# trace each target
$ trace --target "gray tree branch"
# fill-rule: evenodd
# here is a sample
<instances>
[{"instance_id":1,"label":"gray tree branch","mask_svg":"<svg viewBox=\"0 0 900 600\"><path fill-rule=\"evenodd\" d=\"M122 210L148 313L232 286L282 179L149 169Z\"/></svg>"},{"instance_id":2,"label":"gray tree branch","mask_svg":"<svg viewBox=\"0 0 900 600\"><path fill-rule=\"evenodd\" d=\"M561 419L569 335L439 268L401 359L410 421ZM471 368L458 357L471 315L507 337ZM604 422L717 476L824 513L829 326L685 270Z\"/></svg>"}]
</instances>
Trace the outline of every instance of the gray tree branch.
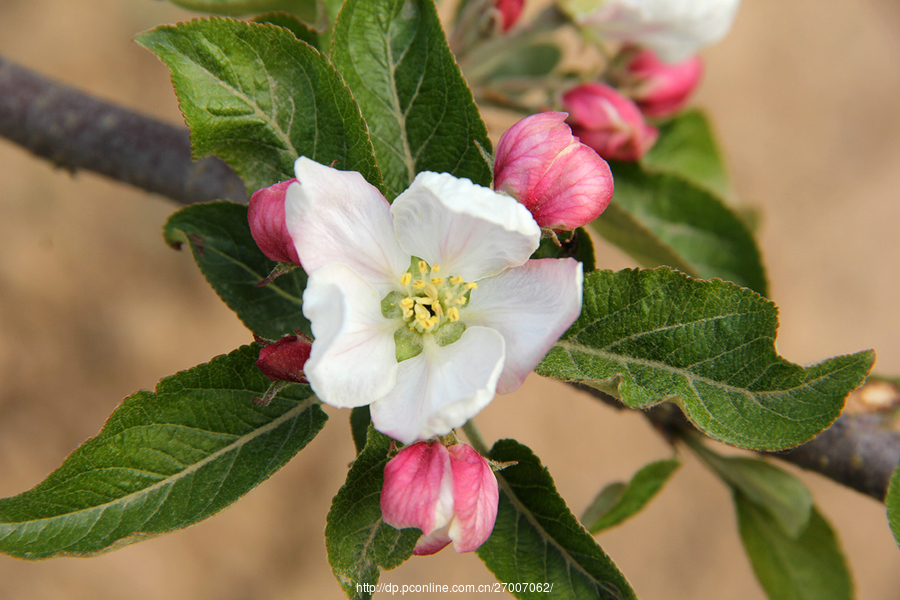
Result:
<instances>
[{"instance_id":1,"label":"gray tree branch","mask_svg":"<svg viewBox=\"0 0 900 600\"><path fill-rule=\"evenodd\" d=\"M211 157L192 162L188 131L92 97L70 87L51 81L0 56L0 135L63 168L73 171L87 169L185 204L222 199L246 202L247 196L242 180L220 159Z\"/></svg>"},{"instance_id":2,"label":"gray tree branch","mask_svg":"<svg viewBox=\"0 0 900 600\"><path fill-rule=\"evenodd\" d=\"M185 204L221 199L245 202L247 197L243 182L223 161L212 157L192 162L188 131L94 98L72 88L51 81L0 57L0 135L61 167L72 170L87 169ZM841 416L831 428L810 442L792 450L767 454L817 472L883 502L891 475L900 460L900 433L885 426L886 419L880 412ZM693 426L674 405L665 403L643 412L651 422L666 435L673 437L680 431L693 430ZM576 386L608 404L622 408L618 400L586 386Z\"/></svg>"}]
</instances>

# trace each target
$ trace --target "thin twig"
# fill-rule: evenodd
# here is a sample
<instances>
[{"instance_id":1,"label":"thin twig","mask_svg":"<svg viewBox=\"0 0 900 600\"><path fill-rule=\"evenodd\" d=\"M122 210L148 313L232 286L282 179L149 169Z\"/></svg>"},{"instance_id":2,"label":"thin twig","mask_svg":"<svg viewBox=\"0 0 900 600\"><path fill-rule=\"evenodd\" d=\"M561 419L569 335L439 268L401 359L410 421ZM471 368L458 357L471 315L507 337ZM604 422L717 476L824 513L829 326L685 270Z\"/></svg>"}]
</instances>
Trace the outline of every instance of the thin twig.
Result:
<instances>
[{"instance_id":1,"label":"thin twig","mask_svg":"<svg viewBox=\"0 0 900 600\"><path fill-rule=\"evenodd\" d=\"M164 196L183 204L225 199L246 202L247 196L242 180L220 159L211 157L192 162L188 131L92 97L73 88L51 81L0 56L0 135L63 168L73 171L86 169Z\"/></svg>"}]
</instances>

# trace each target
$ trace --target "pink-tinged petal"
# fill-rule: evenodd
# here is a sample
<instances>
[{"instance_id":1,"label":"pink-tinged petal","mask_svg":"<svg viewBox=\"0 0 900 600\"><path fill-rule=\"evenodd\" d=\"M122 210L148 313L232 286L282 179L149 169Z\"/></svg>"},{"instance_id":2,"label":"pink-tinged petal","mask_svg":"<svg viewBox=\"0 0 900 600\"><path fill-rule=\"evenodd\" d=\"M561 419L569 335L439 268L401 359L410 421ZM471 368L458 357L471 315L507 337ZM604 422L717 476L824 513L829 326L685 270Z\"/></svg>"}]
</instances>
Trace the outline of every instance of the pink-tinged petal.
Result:
<instances>
[{"instance_id":1,"label":"pink-tinged petal","mask_svg":"<svg viewBox=\"0 0 900 600\"><path fill-rule=\"evenodd\" d=\"M451 523L448 535L453 541L457 553L474 551L490 537L497 517L499 497L498 482L490 466L484 458L470 446L463 444L457 444L448 448L452 473L455 518Z\"/></svg>"},{"instance_id":2,"label":"pink-tinged petal","mask_svg":"<svg viewBox=\"0 0 900 600\"><path fill-rule=\"evenodd\" d=\"M564 122L568 114L559 112L546 112L526 117L505 132L498 143L495 161L495 188L509 193L530 210L539 226L559 230L571 230L595 220L608 205L613 193L613 177L608 165L594 150L578 141Z\"/></svg>"},{"instance_id":3,"label":"pink-tinged petal","mask_svg":"<svg viewBox=\"0 0 900 600\"><path fill-rule=\"evenodd\" d=\"M427 536L420 537L415 546L413 552L414 555L421 556L434 554L450 544L451 540L448 532L451 526L448 525Z\"/></svg>"},{"instance_id":4,"label":"pink-tinged petal","mask_svg":"<svg viewBox=\"0 0 900 600\"><path fill-rule=\"evenodd\" d=\"M422 353L399 364L394 388L370 406L372 422L376 429L393 438L407 444L415 441L449 433L452 429L463 425L488 404L494 397L498 379L503 369L505 350L504 338L496 331L480 327L468 327L459 340L444 347L439 347L430 335L423 338L424 346Z\"/></svg>"},{"instance_id":5,"label":"pink-tinged petal","mask_svg":"<svg viewBox=\"0 0 900 600\"><path fill-rule=\"evenodd\" d=\"M448 525L453 517L454 511L452 472L450 464L450 454L440 442L420 442L404 448L386 464L384 471L384 482L380 502L384 522L398 529L413 527L421 529L426 536Z\"/></svg>"},{"instance_id":6,"label":"pink-tinged petal","mask_svg":"<svg viewBox=\"0 0 900 600\"><path fill-rule=\"evenodd\" d=\"M473 294L462 318L466 324L492 328L498 331L506 340L506 360L497 388L497 393L508 393L517 389L558 339L580 315L582 302L583 268L581 263L570 258L530 260L523 266L509 270L497 277L481 282Z\"/></svg>"},{"instance_id":7,"label":"pink-tinged petal","mask_svg":"<svg viewBox=\"0 0 900 600\"><path fill-rule=\"evenodd\" d=\"M252 236L263 253L273 261L301 264L296 249L285 222L285 196L287 188L297 179L291 179L256 191L252 194L248 209L248 220Z\"/></svg>"},{"instance_id":8,"label":"pink-tinged petal","mask_svg":"<svg viewBox=\"0 0 900 600\"><path fill-rule=\"evenodd\" d=\"M384 295L397 287L397 280L409 267L409 255L402 252L395 239L389 204L376 188L367 182L358 172L340 171L320 164L305 157L301 157L294 163L298 182L287 189L285 206L287 227L293 240L304 269L310 273L331 263L342 263L349 266Z\"/></svg>"},{"instance_id":9,"label":"pink-tinged petal","mask_svg":"<svg viewBox=\"0 0 900 600\"><path fill-rule=\"evenodd\" d=\"M310 342L295 335L291 335L282 338L274 343L260 349L259 358L255 364L271 381L290 381L298 383L308 383L304 373L304 366L309 357L311 349Z\"/></svg>"},{"instance_id":10,"label":"pink-tinged petal","mask_svg":"<svg viewBox=\"0 0 900 600\"><path fill-rule=\"evenodd\" d=\"M658 130L647 124L640 110L633 101L625 97L612 87L598 83L587 83L575 87L564 94L562 99L564 107L571 113L568 121L574 134L585 144L593 149L603 158L628 161L640 159L652 146L658 137Z\"/></svg>"},{"instance_id":11,"label":"pink-tinged petal","mask_svg":"<svg viewBox=\"0 0 900 600\"><path fill-rule=\"evenodd\" d=\"M673 64L665 63L651 50L640 50L635 53L626 65L623 79L629 94L646 116L656 118L663 118L673 115L682 109L699 83L703 72L703 63L699 56L693 56L681 62Z\"/></svg>"},{"instance_id":12,"label":"pink-tinged petal","mask_svg":"<svg viewBox=\"0 0 900 600\"><path fill-rule=\"evenodd\" d=\"M523 8L524 0L494 0L494 6L499 11L501 18L501 28L503 32L509 31L519 19Z\"/></svg>"},{"instance_id":13,"label":"pink-tinged petal","mask_svg":"<svg viewBox=\"0 0 900 600\"><path fill-rule=\"evenodd\" d=\"M393 387L397 368L396 348L393 335L398 323L381 315L381 294L351 268L342 264L331 264L314 271L310 276L303 297L303 313L310 320L314 341L310 356L304 367L306 377L319 398L327 404L338 407L354 407L367 405L385 394Z\"/></svg>"},{"instance_id":14,"label":"pink-tinged petal","mask_svg":"<svg viewBox=\"0 0 900 600\"><path fill-rule=\"evenodd\" d=\"M410 188L396 198L391 208L397 240L404 251L432 263L438 263L447 276L461 276L467 281L475 281L497 274L510 267L523 264L539 245L541 233L539 227L526 208L512 198L450 175L423 172L418 174Z\"/></svg>"}]
</instances>

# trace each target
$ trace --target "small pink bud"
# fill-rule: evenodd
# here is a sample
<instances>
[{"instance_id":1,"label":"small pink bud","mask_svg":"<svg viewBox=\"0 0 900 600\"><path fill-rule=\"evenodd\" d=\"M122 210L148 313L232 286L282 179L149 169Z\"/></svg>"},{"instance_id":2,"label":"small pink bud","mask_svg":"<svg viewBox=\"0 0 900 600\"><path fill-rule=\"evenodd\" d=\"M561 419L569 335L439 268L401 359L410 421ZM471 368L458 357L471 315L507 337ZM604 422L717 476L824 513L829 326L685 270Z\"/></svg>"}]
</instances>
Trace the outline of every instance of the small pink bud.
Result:
<instances>
[{"instance_id":1,"label":"small pink bud","mask_svg":"<svg viewBox=\"0 0 900 600\"><path fill-rule=\"evenodd\" d=\"M609 205L613 192L613 179L608 164L595 151L578 140L564 121L568 115L561 112L544 112L527 117L515 124L502 135L497 146L494 168L495 176L495 189L512 195L528 208L539 226L556 230L573 230L594 220Z\"/></svg>"},{"instance_id":2,"label":"small pink bud","mask_svg":"<svg viewBox=\"0 0 900 600\"><path fill-rule=\"evenodd\" d=\"M598 83L586 83L571 89L562 97L563 105L570 114L568 121L574 134L585 144L591 147L601 156L607 159L624 160L638 160L652 147L658 136L658 129L647 124L637 105L610 86Z\"/></svg>"},{"instance_id":3,"label":"small pink bud","mask_svg":"<svg viewBox=\"0 0 900 600\"><path fill-rule=\"evenodd\" d=\"M255 191L251 197L248 210L248 219L252 235L255 241L264 254L272 260L279 262L293 263L299 265L300 261L293 241L286 227L284 202L287 189L292 183L297 183L295 178Z\"/></svg>"},{"instance_id":4,"label":"small pink bud","mask_svg":"<svg viewBox=\"0 0 900 600\"><path fill-rule=\"evenodd\" d=\"M419 442L404 448L385 466L381 505L384 522L396 528L418 527L423 533L414 550L415 555L426 555L435 553L452 542L457 553L476 551L490 536L497 516L499 493L497 481L488 462L467 444L457 444L446 448L439 442Z\"/></svg>"},{"instance_id":5,"label":"small pink bud","mask_svg":"<svg viewBox=\"0 0 900 600\"><path fill-rule=\"evenodd\" d=\"M500 20L502 32L507 32L516 24L521 14L525 0L494 0L494 6L499 11L501 18Z\"/></svg>"},{"instance_id":6,"label":"small pink bud","mask_svg":"<svg viewBox=\"0 0 900 600\"><path fill-rule=\"evenodd\" d=\"M654 118L663 118L673 115L683 108L692 93L699 83L703 72L703 61L697 56L693 56L681 62L673 64L665 63L651 50L640 50L627 62L625 80L629 95L634 100L645 115Z\"/></svg>"},{"instance_id":7,"label":"small pink bud","mask_svg":"<svg viewBox=\"0 0 900 600\"><path fill-rule=\"evenodd\" d=\"M304 337L290 335L260 349L259 359L254 363L271 381L287 381L299 383L308 383L303 370L305 364L310 354L311 342Z\"/></svg>"}]
</instances>

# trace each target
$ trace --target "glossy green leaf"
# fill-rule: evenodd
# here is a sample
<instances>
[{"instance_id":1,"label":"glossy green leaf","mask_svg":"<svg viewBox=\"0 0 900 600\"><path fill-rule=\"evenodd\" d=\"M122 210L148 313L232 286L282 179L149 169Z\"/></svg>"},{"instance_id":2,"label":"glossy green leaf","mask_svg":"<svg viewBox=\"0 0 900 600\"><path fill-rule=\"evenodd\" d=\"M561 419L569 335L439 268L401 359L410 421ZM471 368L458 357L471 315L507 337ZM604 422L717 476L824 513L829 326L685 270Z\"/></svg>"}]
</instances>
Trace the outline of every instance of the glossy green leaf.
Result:
<instances>
[{"instance_id":1,"label":"glossy green leaf","mask_svg":"<svg viewBox=\"0 0 900 600\"><path fill-rule=\"evenodd\" d=\"M282 27L289 30L298 39L321 51L321 47L322 43L320 33L313 27L294 16L284 12L273 12L260 15L254 18L253 21L259 23L268 23Z\"/></svg>"},{"instance_id":2,"label":"glossy green leaf","mask_svg":"<svg viewBox=\"0 0 900 600\"><path fill-rule=\"evenodd\" d=\"M256 245L251 235L247 218L247 206L222 201L188 206L171 215L164 226L164 236L167 244L178 250L184 244L188 244L196 262L207 280L222 299L251 331L264 338L276 340L299 329L308 335L312 334L309 323L302 313L302 294L306 285L306 273L299 268L277 278L266 286L258 287L258 283L270 273L277 263L266 258Z\"/></svg>"},{"instance_id":3,"label":"glossy green leaf","mask_svg":"<svg viewBox=\"0 0 900 600\"><path fill-rule=\"evenodd\" d=\"M588 530L593 534L619 524L639 512L662 488L681 463L676 460L665 460L651 463L638 471L627 485L619 483L612 484L602 490L587 509L582 520Z\"/></svg>"},{"instance_id":4,"label":"glossy green leaf","mask_svg":"<svg viewBox=\"0 0 900 600\"><path fill-rule=\"evenodd\" d=\"M888 518L890 526L898 545L900 545L900 465L896 468L891 479L886 499L886 503Z\"/></svg>"},{"instance_id":5,"label":"glossy green leaf","mask_svg":"<svg viewBox=\"0 0 900 600\"><path fill-rule=\"evenodd\" d=\"M358 589L357 584L376 584L381 571L395 568L411 556L416 542L422 533L419 529L413 528L398 530L382 521L380 497L384 479L383 474L392 440L370 427L365 447L353 463L344 484L334 499L327 520L325 535L329 563L336 577L350 598L370 598L372 594Z\"/></svg>"},{"instance_id":6,"label":"glossy green leaf","mask_svg":"<svg viewBox=\"0 0 900 600\"><path fill-rule=\"evenodd\" d=\"M773 516L767 511L736 490L734 495L741 537L758 580L771 600L851 600L855 597L850 573L834 532L817 510L813 508L807 525L796 538L788 535Z\"/></svg>"},{"instance_id":7,"label":"glossy green leaf","mask_svg":"<svg viewBox=\"0 0 900 600\"><path fill-rule=\"evenodd\" d=\"M615 190L612 202L651 235L633 239L631 231L621 232L610 219L619 215L605 216L609 209L593 223L598 232L630 253L646 267L669 266L705 279L720 278L752 289L763 295L767 294L766 277L756 243L744 220L712 193L676 174L670 173L653 173L643 170L637 164L616 162L611 164L615 180ZM671 253L675 253L674 265Z\"/></svg>"},{"instance_id":8,"label":"glossy green leaf","mask_svg":"<svg viewBox=\"0 0 900 600\"><path fill-rule=\"evenodd\" d=\"M486 129L470 91L448 47L432 0L347 0L340 13L334 31L331 58L352 91L369 126L376 157L383 174L389 201L407 188L419 171L447 172L485 186L490 185L492 174L480 155L476 142L487 150L491 148Z\"/></svg>"},{"instance_id":9,"label":"glossy green leaf","mask_svg":"<svg viewBox=\"0 0 900 600\"><path fill-rule=\"evenodd\" d=\"M220 511L270 476L314 438L327 419L307 386L293 385L280 392L268 406L262 407L252 401L264 393L270 383L254 364L260 347L246 346L208 363L166 378L157 385L156 392L141 391L124 400L97 435L76 449L55 472L34 488L15 497L0 500L0 551L24 558L42 558L65 555L88 555L120 547L196 523Z\"/></svg>"},{"instance_id":10,"label":"glossy green leaf","mask_svg":"<svg viewBox=\"0 0 900 600\"><path fill-rule=\"evenodd\" d=\"M137 42L152 51L169 66L181 108L190 129L194 156L198 158L213 154L225 160L244 180L250 192L293 177L295 160L301 155L342 170L359 171L371 184L383 189L365 123L349 90L324 56L282 27L220 18L209 18L157 28L137 36Z\"/></svg>"},{"instance_id":11,"label":"glossy green leaf","mask_svg":"<svg viewBox=\"0 0 900 600\"><path fill-rule=\"evenodd\" d=\"M174 4L190 10L212 14L237 17L275 11L284 11L295 15L307 23L321 26L325 20L325 9L322 0L169 0Z\"/></svg>"},{"instance_id":12,"label":"glossy green leaf","mask_svg":"<svg viewBox=\"0 0 900 600\"><path fill-rule=\"evenodd\" d=\"M653 171L661 171L674 172L703 187L722 198L731 199L733 193L720 151L716 143L710 123L703 112L695 109L682 112L659 126L659 137L654 145L642 160L642 164Z\"/></svg>"},{"instance_id":13,"label":"glossy green leaf","mask_svg":"<svg viewBox=\"0 0 900 600\"><path fill-rule=\"evenodd\" d=\"M797 538L808 524L813 506L813 498L807 487L794 476L762 460L743 457L723 457L705 447L696 439L688 438L689 444L712 470L729 485L747 499L768 512L774 522L790 537Z\"/></svg>"},{"instance_id":14,"label":"glossy green leaf","mask_svg":"<svg viewBox=\"0 0 900 600\"><path fill-rule=\"evenodd\" d=\"M499 462L518 461L497 473L500 490L499 512L492 536L476 552L502 584L527 584L507 588L515 597L529 599L564 598L618 600L636 599L633 590L612 561L572 514L558 493L548 471L528 448L512 440L501 440L491 449L490 458ZM549 590L530 587L529 582L550 586Z\"/></svg>"},{"instance_id":15,"label":"glossy green leaf","mask_svg":"<svg viewBox=\"0 0 900 600\"><path fill-rule=\"evenodd\" d=\"M579 381L617 397L632 408L645 408L666 400L676 402L702 431L724 442L749 448L773 450L800 445L829 426L838 416L848 393L862 383L875 357L872 351L833 358L805 368L779 357L774 346L778 322L776 305L751 291L721 280L699 281L662 267L654 270L594 271L586 276L582 314L555 345L537 368L538 374L568 381Z\"/></svg>"}]
</instances>

